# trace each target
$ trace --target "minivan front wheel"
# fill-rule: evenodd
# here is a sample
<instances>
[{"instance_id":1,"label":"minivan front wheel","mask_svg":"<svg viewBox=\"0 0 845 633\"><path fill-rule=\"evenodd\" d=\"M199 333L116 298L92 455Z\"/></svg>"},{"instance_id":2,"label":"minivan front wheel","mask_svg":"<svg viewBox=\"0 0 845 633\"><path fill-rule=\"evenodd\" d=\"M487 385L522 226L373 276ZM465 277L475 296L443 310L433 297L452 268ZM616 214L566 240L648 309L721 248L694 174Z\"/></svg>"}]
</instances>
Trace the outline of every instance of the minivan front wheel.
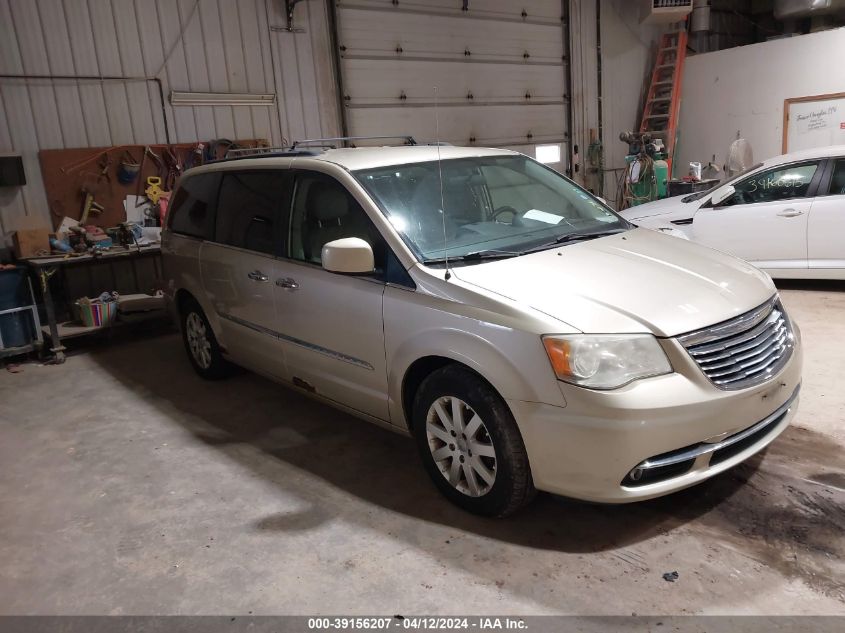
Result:
<instances>
[{"instance_id":1,"label":"minivan front wheel","mask_svg":"<svg viewBox=\"0 0 845 633\"><path fill-rule=\"evenodd\" d=\"M481 497L488 493L495 483L497 466L496 453L488 431L482 419L466 402L455 396L446 396L437 399L430 405L426 420L426 433L429 451L437 467L452 487L471 497Z\"/></svg>"},{"instance_id":2,"label":"minivan front wheel","mask_svg":"<svg viewBox=\"0 0 845 633\"><path fill-rule=\"evenodd\" d=\"M181 311L181 322L184 345L190 361L195 370L201 377L212 380L223 378L230 375L231 364L223 358L213 332L199 304L194 299L188 299L183 305Z\"/></svg>"},{"instance_id":3,"label":"minivan front wheel","mask_svg":"<svg viewBox=\"0 0 845 633\"><path fill-rule=\"evenodd\" d=\"M425 379L418 389L413 405L413 429L424 464L435 484L445 496L458 505L474 513L491 516L504 516L512 513L530 501L535 494L524 444L513 417L500 395L487 383L473 372L459 365L449 365L434 372Z\"/></svg>"}]
</instances>

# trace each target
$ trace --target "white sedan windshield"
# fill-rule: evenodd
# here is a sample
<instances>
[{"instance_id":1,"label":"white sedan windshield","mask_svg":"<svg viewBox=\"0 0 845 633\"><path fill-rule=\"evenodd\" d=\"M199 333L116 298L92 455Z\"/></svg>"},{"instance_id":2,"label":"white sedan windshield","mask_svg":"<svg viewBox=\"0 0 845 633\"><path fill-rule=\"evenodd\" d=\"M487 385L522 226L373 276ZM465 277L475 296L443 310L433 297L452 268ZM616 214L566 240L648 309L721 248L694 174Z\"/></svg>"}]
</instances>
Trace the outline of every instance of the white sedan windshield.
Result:
<instances>
[{"instance_id":1,"label":"white sedan windshield","mask_svg":"<svg viewBox=\"0 0 845 633\"><path fill-rule=\"evenodd\" d=\"M525 156L493 156L444 160L355 171L355 175L377 202L388 219L422 260L428 262L483 253L515 255L530 249L565 240L565 236L626 230L629 225L588 193L556 172Z\"/></svg>"}]
</instances>

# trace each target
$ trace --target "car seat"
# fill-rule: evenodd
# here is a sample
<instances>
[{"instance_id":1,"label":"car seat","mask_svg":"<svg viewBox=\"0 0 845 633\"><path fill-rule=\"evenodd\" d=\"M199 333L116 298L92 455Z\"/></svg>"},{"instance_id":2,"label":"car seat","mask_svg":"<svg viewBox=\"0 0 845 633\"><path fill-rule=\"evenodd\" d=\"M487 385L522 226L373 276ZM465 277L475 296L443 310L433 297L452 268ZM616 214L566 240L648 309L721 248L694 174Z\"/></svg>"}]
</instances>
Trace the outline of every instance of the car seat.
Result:
<instances>
[{"instance_id":1,"label":"car seat","mask_svg":"<svg viewBox=\"0 0 845 633\"><path fill-rule=\"evenodd\" d=\"M309 190L306 201L306 217L302 229L305 260L320 263L322 247L327 243L341 238L356 237L363 239L372 245L372 240L366 225L366 218L353 204L348 193L334 184L314 183Z\"/></svg>"}]
</instances>

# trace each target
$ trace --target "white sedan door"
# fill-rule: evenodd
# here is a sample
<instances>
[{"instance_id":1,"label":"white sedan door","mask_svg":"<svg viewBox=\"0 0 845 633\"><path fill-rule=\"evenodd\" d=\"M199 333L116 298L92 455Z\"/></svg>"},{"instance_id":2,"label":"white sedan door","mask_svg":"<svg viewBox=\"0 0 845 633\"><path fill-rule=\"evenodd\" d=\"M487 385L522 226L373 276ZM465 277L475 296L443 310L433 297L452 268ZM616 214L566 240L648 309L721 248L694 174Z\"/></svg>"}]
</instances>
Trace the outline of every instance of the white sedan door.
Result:
<instances>
[{"instance_id":1,"label":"white sedan door","mask_svg":"<svg viewBox=\"0 0 845 633\"><path fill-rule=\"evenodd\" d=\"M808 229L808 248L809 268L821 271L819 276L838 278L845 278L845 158L831 160L831 175L828 183L823 184L824 189L818 193L811 210Z\"/></svg>"},{"instance_id":2,"label":"white sedan door","mask_svg":"<svg viewBox=\"0 0 845 633\"><path fill-rule=\"evenodd\" d=\"M806 269L808 256L807 246L808 220L813 200L809 195L821 176L820 161L805 161L756 173L735 184L736 193L716 207L704 206L696 212L690 234L694 241L740 257L764 269Z\"/></svg>"}]
</instances>

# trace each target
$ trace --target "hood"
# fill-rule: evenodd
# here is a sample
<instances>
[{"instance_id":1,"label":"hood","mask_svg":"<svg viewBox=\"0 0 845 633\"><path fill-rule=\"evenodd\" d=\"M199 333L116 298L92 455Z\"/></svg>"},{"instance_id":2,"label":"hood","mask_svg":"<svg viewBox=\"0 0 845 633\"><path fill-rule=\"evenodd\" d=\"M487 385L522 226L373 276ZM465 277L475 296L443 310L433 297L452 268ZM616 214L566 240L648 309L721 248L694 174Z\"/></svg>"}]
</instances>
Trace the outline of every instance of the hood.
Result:
<instances>
[{"instance_id":1,"label":"hood","mask_svg":"<svg viewBox=\"0 0 845 633\"><path fill-rule=\"evenodd\" d=\"M682 201L685 196L671 197L629 208L619 212L625 219L636 224L641 220L654 220L658 219L665 223L675 220L684 220L692 218L706 198L691 201L686 203Z\"/></svg>"},{"instance_id":2,"label":"hood","mask_svg":"<svg viewBox=\"0 0 845 633\"><path fill-rule=\"evenodd\" d=\"M775 293L774 285L766 274L739 259L690 242L645 229L635 229L625 233L573 244L515 258L453 268L452 273L461 280L521 303L586 333L653 333L658 336L675 336L724 321L760 305Z\"/></svg>"}]
</instances>

